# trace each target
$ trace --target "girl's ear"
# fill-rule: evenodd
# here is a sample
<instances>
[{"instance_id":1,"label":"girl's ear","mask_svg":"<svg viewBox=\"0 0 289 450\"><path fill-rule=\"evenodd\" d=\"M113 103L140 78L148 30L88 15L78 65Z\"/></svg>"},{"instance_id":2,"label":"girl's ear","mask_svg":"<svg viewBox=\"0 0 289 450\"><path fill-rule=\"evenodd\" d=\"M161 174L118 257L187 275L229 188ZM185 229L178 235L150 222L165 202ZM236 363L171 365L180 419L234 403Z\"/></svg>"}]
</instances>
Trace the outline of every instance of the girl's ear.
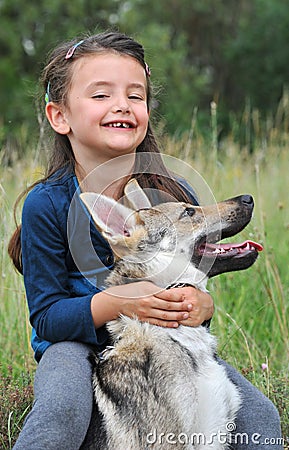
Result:
<instances>
[{"instance_id":1,"label":"girl's ear","mask_svg":"<svg viewBox=\"0 0 289 450\"><path fill-rule=\"evenodd\" d=\"M70 128L69 124L68 124L62 107L59 105L53 102L49 102L46 106L46 115L49 122L51 126L57 133L65 135L69 133L70 132Z\"/></svg>"}]
</instances>

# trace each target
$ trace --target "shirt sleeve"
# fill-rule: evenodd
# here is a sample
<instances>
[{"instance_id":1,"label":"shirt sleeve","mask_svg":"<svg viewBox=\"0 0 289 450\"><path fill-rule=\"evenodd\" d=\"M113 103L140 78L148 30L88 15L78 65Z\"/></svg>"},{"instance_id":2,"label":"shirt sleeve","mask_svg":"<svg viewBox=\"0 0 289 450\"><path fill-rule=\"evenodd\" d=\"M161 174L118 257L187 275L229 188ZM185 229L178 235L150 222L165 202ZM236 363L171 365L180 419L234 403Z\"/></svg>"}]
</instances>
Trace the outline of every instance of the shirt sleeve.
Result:
<instances>
[{"instance_id":1,"label":"shirt sleeve","mask_svg":"<svg viewBox=\"0 0 289 450\"><path fill-rule=\"evenodd\" d=\"M66 266L67 238L58 216L57 211L47 191L39 188L31 192L26 198L23 209L21 239L24 282L30 314L30 320L39 338L46 340L53 343L66 340L74 340L94 345L101 345L107 338L107 333L105 327L95 330L90 307L93 292L81 297L73 297L69 289L69 274Z\"/></svg>"}]
</instances>

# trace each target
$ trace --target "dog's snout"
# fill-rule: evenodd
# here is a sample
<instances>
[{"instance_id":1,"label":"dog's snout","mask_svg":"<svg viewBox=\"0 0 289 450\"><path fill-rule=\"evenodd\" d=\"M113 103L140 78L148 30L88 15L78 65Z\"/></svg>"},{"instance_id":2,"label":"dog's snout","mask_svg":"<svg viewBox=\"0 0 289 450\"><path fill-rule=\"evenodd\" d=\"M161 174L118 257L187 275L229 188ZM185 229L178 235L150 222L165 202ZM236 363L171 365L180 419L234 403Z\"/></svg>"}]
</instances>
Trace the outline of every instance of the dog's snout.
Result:
<instances>
[{"instance_id":1,"label":"dog's snout","mask_svg":"<svg viewBox=\"0 0 289 450\"><path fill-rule=\"evenodd\" d=\"M254 204L254 200L252 196L248 194L244 195L241 196L241 201L243 204L247 204L248 206L252 206Z\"/></svg>"}]
</instances>

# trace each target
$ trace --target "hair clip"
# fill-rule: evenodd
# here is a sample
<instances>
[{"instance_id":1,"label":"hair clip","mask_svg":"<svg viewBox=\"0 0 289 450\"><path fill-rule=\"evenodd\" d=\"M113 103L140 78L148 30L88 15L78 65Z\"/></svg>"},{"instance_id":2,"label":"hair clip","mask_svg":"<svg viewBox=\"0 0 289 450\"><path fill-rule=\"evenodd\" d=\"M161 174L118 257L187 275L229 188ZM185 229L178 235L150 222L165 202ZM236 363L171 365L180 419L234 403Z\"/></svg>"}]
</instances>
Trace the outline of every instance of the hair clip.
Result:
<instances>
[{"instance_id":1,"label":"hair clip","mask_svg":"<svg viewBox=\"0 0 289 450\"><path fill-rule=\"evenodd\" d=\"M50 100L50 95L49 97L50 91L50 82L48 82L46 91L45 96L45 103L48 104Z\"/></svg>"},{"instance_id":2,"label":"hair clip","mask_svg":"<svg viewBox=\"0 0 289 450\"><path fill-rule=\"evenodd\" d=\"M147 63L145 63L145 70L149 78L151 75L151 71Z\"/></svg>"},{"instance_id":3,"label":"hair clip","mask_svg":"<svg viewBox=\"0 0 289 450\"><path fill-rule=\"evenodd\" d=\"M84 42L84 40L81 40L69 49L66 54L65 59L70 59L73 55L75 51L76 48Z\"/></svg>"}]
</instances>

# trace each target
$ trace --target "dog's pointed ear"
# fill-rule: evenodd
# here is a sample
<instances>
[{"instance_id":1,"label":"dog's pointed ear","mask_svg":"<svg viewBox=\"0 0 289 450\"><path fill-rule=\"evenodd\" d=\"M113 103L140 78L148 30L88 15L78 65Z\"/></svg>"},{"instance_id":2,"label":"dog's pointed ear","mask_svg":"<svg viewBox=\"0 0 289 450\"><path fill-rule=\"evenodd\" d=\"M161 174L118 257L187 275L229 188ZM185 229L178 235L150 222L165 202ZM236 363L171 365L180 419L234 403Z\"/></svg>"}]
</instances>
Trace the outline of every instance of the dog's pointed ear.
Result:
<instances>
[{"instance_id":1,"label":"dog's pointed ear","mask_svg":"<svg viewBox=\"0 0 289 450\"><path fill-rule=\"evenodd\" d=\"M133 210L117 202L113 199L101 194L91 193L81 193L80 197L88 209L96 225L111 244L117 244L122 238L131 236L131 235L137 224L135 214Z\"/></svg>"},{"instance_id":2,"label":"dog's pointed ear","mask_svg":"<svg viewBox=\"0 0 289 450\"><path fill-rule=\"evenodd\" d=\"M148 198L143 190L139 185L136 179L132 178L134 179L129 180L124 189L125 197L125 198L128 202L129 206L131 206L134 210L138 210L142 209L149 208L152 206Z\"/></svg>"}]
</instances>

